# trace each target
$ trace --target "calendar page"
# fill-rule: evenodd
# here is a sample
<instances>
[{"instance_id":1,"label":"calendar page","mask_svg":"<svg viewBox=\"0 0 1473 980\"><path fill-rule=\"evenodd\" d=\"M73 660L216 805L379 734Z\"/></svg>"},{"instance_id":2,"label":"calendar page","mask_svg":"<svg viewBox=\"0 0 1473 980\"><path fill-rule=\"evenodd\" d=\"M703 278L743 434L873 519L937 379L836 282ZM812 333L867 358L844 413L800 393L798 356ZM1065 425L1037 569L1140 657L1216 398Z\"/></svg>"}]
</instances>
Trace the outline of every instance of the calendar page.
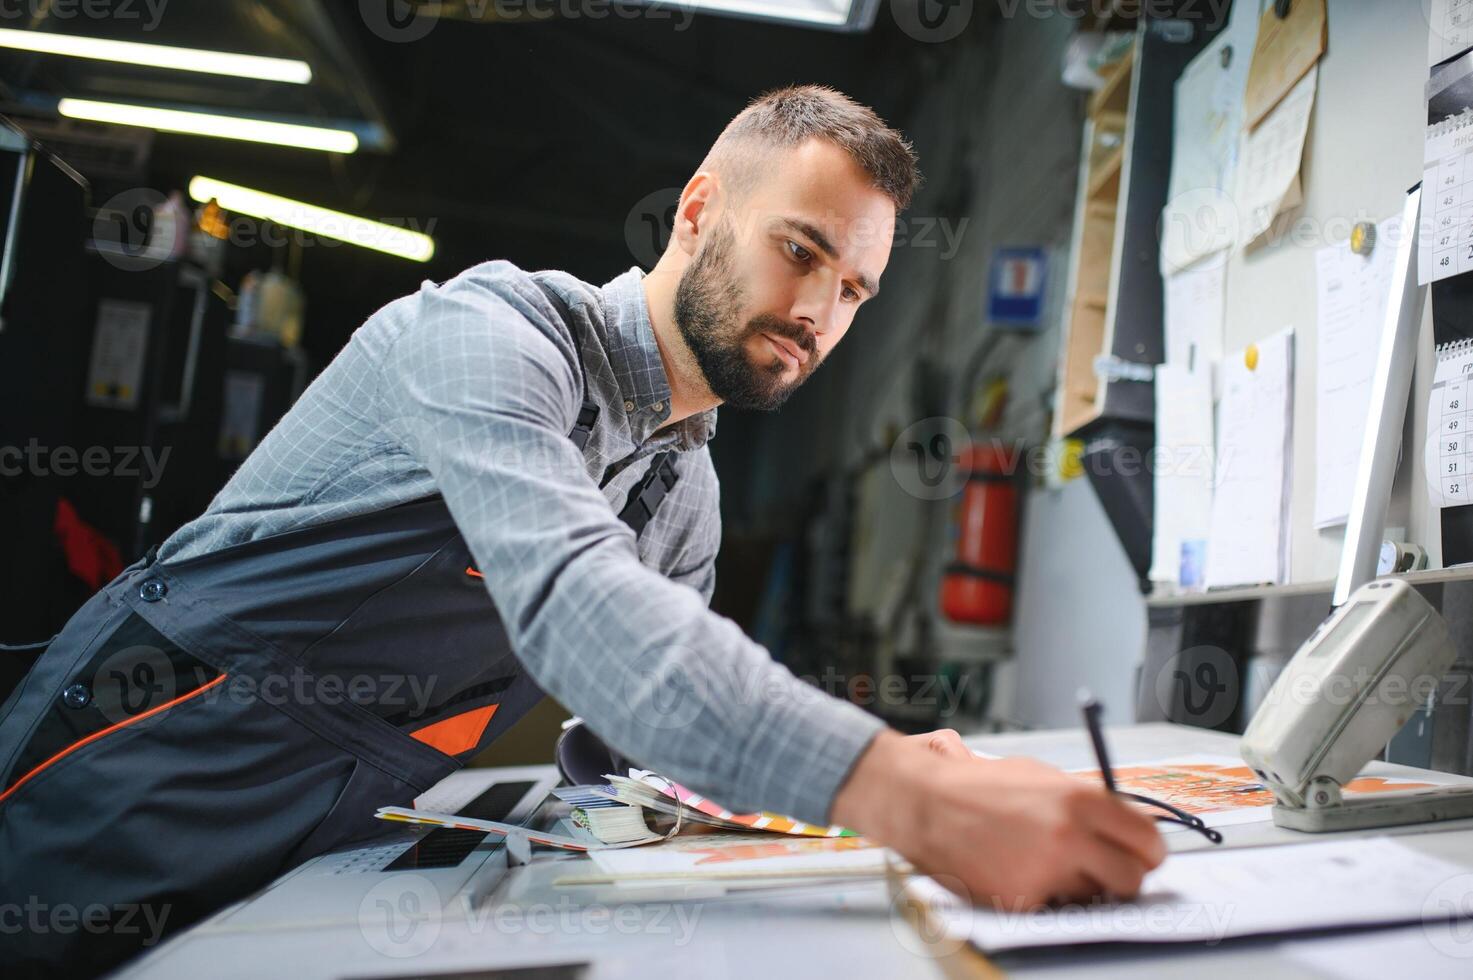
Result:
<instances>
[{"instance_id":1,"label":"calendar page","mask_svg":"<svg viewBox=\"0 0 1473 980\"><path fill-rule=\"evenodd\" d=\"M1424 149L1423 201L1419 256L1419 281L1424 284L1473 271L1473 51L1435 70L1427 86L1428 110Z\"/></svg>"},{"instance_id":2,"label":"calendar page","mask_svg":"<svg viewBox=\"0 0 1473 980\"><path fill-rule=\"evenodd\" d=\"M1473 503L1473 491L1468 478L1473 474L1473 447L1468 438L1473 415L1470 411L1470 396L1473 392L1473 341L1461 341L1437 348L1438 363L1429 400L1428 423L1429 434L1425 457L1429 494L1434 504L1443 507Z\"/></svg>"}]
</instances>

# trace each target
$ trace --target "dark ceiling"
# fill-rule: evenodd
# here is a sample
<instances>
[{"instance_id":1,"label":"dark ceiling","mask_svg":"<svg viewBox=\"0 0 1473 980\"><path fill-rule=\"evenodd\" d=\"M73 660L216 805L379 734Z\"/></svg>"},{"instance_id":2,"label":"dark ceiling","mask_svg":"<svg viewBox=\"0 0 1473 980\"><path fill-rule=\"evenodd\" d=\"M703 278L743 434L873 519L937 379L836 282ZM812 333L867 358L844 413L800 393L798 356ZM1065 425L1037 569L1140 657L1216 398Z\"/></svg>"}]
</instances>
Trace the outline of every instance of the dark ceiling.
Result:
<instances>
[{"instance_id":1,"label":"dark ceiling","mask_svg":"<svg viewBox=\"0 0 1473 980\"><path fill-rule=\"evenodd\" d=\"M429 279L441 281L480 261L504 257L528 269L560 268L597 284L636 264L649 267L659 253L654 229L726 121L763 90L796 82L826 83L847 92L902 128L919 113L925 93L967 44L917 42L898 27L885 2L870 33L846 34L709 15L647 11L640 17L586 15L609 6L601 0L536 0L576 16L510 22L454 17L418 22L415 40L395 39L373 12L376 0L278 0L187 2L173 0L151 31L110 21L51 25L49 29L308 60L315 71L311 86L299 86L143 70L124 65L0 51L4 106L45 120L61 95L197 105L323 122L351 120L392 133L392 149L341 156L215 139L157 134L145 173L126 180L93 179L94 205L140 185L172 191L199 173L370 217L412 223L436 238L437 254L423 265L328 241L310 244L287 256L263 246L235 252L224 279L233 287L245 270L284 261L297 270L307 298L304 344L314 370L322 368L371 312ZM717 454L744 468L767 419L724 413ZM515 2L484 0L475 10L515 7ZM823 384L794 400L823 398ZM146 0L114 0L140 9Z\"/></svg>"},{"instance_id":2,"label":"dark ceiling","mask_svg":"<svg viewBox=\"0 0 1473 980\"><path fill-rule=\"evenodd\" d=\"M558 267L597 282L653 258L652 216L663 212L725 122L756 93L791 82L821 82L840 87L899 123L913 114L927 66L944 58L949 45L922 44L907 37L884 11L867 34L846 34L657 8L612 8L601 0L545 0L531 9L570 11L572 16L492 18L493 12L528 8L515 3L440 4L440 19L418 18L403 35L385 26L375 0L286 0L164 4L153 23L144 0L114 0L115 18L38 22L44 29L309 60L315 77L308 87L170 72L71 58L0 51L0 73L8 106L37 108L64 96L196 105L316 122L354 120L361 127L383 126L392 136L392 150L345 156L167 134L155 136L145 184L163 190L182 187L198 172L370 217L412 222L438 240L435 259L423 266L345 246L304 248L299 269L309 297L306 345L320 366L369 312L427 278L442 279L485 258L508 258L528 268ZM94 179L95 203L133 185Z\"/></svg>"}]
</instances>

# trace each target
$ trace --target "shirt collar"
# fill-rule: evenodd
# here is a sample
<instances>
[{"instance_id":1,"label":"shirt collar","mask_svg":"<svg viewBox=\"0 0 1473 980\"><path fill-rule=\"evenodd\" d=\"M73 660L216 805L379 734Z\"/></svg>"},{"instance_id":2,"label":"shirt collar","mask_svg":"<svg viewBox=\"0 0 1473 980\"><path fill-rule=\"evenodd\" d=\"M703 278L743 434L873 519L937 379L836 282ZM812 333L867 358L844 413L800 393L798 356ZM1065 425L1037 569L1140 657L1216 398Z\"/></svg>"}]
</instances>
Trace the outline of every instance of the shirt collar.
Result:
<instances>
[{"instance_id":1,"label":"shirt collar","mask_svg":"<svg viewBox=\"0 0 1473 980\"><path fill-rule=\"evenodd\" d=\"M700 448L715 434L716 409L696 414L667 429L657 432L670 414L670 388L655 336L642 283L645 274L636 266L602 286L605 320L604 342L607 356L624 401L621 407L627 416L632 438L640 446L648 441L660 447L685 451Z\"/></svg>"}]
</instances>

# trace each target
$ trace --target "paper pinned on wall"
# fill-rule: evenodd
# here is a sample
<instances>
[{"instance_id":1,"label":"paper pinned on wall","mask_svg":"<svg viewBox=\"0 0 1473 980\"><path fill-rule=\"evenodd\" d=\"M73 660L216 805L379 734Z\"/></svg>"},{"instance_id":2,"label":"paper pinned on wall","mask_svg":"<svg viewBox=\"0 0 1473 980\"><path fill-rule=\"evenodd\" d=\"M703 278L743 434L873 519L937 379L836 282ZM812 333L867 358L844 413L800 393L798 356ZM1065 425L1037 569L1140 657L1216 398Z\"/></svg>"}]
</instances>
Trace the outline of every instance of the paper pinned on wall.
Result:
<instances>
[{"instance_id":1,"label":"paper pinned on wall","mask_svg":"<svg viewBox=\"0 0 1473 980\"><path fill-rule=\"evenodd\" d=\"M1425 284L1473 271L1473 52L1434 70L1427 84L1427 123L1424 140L1424 195L1418 260L1419 282Z\"/></svg>"},{"instance_id":2,"label":"paper pinned on wall","mask_svg":"<svg viewBox=\"0 0 1473 980\"><path fill-rule=\"evenodd\" d=\"M1154 479L1154 511L1152 564L1149 574L1150 580L1174 585L1185 584L1181 571L1183 546L1205 549L1211 521L1214 447L1213 436L1213 406L1210 362L1203 362L1198 372L1172 363L1158 365L1155 374L1157 460Z\"/></svg>"},{"instance_id":3,"label":"paper pinned on wall","mask_svg":"<svg viewBox=\"0 0 1473 980\"><path fill-rule=\"evenodd\" d=\"M1327 47L1328 29L1325 0L1295 0L1286 16L1280 17L1270 2L1261 16L1245 93L1245 122L1248 128L1258 127L1315 65Z\"/></svg>"},{"instance_id":4,"label":"paper pinned on wall","mask_svg":"<svg viewBox=\"0 0 1473 980\"><path fill-rule=\"evenodd\" d=\"M1226 307L1226 253L1218 253L1166 278L1164 282L1164 331L1166 362L1195 371L1208 369L1222 357Z\"/></svg>"},{"instance_id":5,"label":"paper pinned on wall","mask_svg":"<svg viewBox=\"0 0 1473 980\"><path fill-rule=\"evenodd\" d=\"M1431 501L1437 507L1462 506L1473 502L1473 491L1468 478L1473 469L1473 457L1466 434L1473 425L1473 410L1470 406L1470 381L1473 377L1473 340L1463 339L1436 347L1436 365L1428 406L1424 466L1427 487Z\"/></svg>"},{"instance_id":6,"label":"paper pinned on wall","mask_svg":"<svg viewBox=\"0 0 1473 980\"><path fill-rule=\"evenodd\" d=\"M1243 94L1258 24L1257 10L1250 4L1235 5L1227 27L1191 61L1175 84L1172 165L1167 202L1163 215L1160 263L1163 277L1234 245L1233 188L1243 113Z\"/></svg>"},{"instance_id":7,"label":"paper pinned on wall","mask_svg":"<svg viewBox=\"0 0 1473 980\"><path fill-rule=\"evenodd\" d=\"M1372 380L1392 282L1395 253L1401 237L1400 215L1377 224L1376 245L1368 258L1355 254L1346 242L1320 249L1316 255L1317 283L1317 361L1315 526L1321 529L1346 523L1369 411Z\"/></svg>"},{"instance_id":8,"label":"paper pinned on wall","mask_svg":"<svg viewBox=\"0 0 1473 980\"><path fill-rule=\"evenodd\" d=\"M1213 500L1206 559L1205 583L1209 588L1285 582L1288 570L1289 465L1292 429L1293 332L1287 328L1244 351L1229 354L1223 362Z\"/></svg>"},{"instance_id":9,"label":"paper pinned on wall","mask_svg":"<svg viewBox=\"0 0 1473 980\"><path fill-rule=\"evenodd\" d=\"M1473 46L1473 0L1432 0L1428 11L1429 25L1428 66L1433 66L1461 54Z\"/></svg>"},{"instance_id":10,"label":"paper pinned on wall","mask_svg":"<svg viewBox=\"0 0 1473 980\"><path fill-rule=\"evenodd\" d=\"M1317 88L1318 66L1310 70L1253 132L1245 133L1239 155L1238 178L1235 196L1238 225L1237 244L1245 249L1264 236L1280 213L1298 206L1303 201L1300 173Z\"/></svg>"}]
</instances>

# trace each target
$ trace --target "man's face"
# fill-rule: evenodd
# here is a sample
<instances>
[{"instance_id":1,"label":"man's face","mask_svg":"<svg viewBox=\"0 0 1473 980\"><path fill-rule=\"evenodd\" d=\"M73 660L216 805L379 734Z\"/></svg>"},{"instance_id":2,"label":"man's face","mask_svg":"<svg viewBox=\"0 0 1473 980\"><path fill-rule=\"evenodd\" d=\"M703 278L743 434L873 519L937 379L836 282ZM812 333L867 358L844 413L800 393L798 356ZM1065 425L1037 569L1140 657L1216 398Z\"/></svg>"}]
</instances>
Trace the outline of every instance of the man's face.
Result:
<instances>
[{"instance_id":1,"label":"man's face","mask_svg":"<svg viewBox=\"0 0 1473 980\"><path fill-rule=\"evenodd\" d=\"M896 213L890 198L872 186L863 170L840 148L817 139L784 154L744 199L715 215L693 259L680 278L675 299L675 320L715 396L740 409L776 409L807 379L847 331L859 306L874 295L890 254Z\"/></svg>"}]
</instances>

